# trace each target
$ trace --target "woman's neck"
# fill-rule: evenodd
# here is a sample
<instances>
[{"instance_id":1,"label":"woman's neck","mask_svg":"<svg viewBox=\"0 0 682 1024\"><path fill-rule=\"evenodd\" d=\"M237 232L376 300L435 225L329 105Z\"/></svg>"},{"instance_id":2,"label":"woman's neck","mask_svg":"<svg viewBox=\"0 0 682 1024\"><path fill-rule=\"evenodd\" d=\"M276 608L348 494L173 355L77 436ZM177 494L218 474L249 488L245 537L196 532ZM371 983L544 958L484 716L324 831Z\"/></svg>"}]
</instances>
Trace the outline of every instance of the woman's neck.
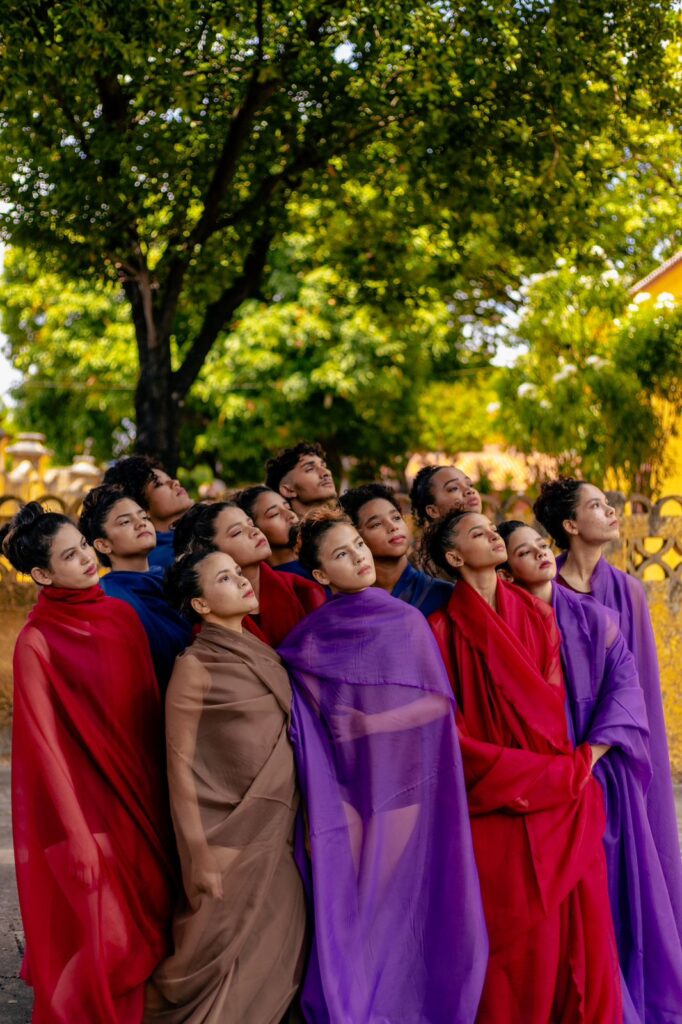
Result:
<instances>
[{"instance_id":1,"label":"woman's neck","mask_svg":"<svg viewBox=\"0 0 682 1024\"><path fill-rule=\"evenodd\" d=\"M578 537L572 539L571 544L561 569L561 574L565 581L571 585L576 590L587 593L591 592L591 578L601 557L605 544L588 544Z\"/></svg>"},{"instance_id":2,"label":"woman's neck","mask_svg":"<svg viewBox=\"0 0 682 1024\"><path fill-rule=\"evenodd\" d=\"M406 554L396 558L379 558L375 557L374 562L376 573L376 580L374 586L383 589L390 594L408 565L408 560Z\"/></svg>"},{"instance_id":3,"label":"woman's neck","mask_svg":"<svg viewBox=\"0 0 682 1024\"><path fill-rule=\"evenodd\" d=\"M295 560L296 558L293 548L289 547L277 547L271 549L271 554L267 560L268 564L273 568Z\"/></svg>"},{"instance_id":4,"label":"woman's neck","mask_svg":"<svg viewBox=\"0 0 682 1024\"><path fill-rule=\"evenodd\" d=\"M519 583L519 581L514 581L533 596L547 604L552 605L552 580L547 580L536 583Z\"/></svg>"},{"instance_id":5,"label":"woman's neck","mask_svg":"<svg viewBox=\"0 0 682 1024\"><path fill-rule=\"evenodd\" d=\"M242 626L244 614L223 618L210 613L203 618L202 623L214 625L232 632L240 633L244 632Z\"/></svg>"},{"instance_id":6,"label":"woman's neck","mask_svg":"<svg viewBox=\"0 0 682 1024\"><path fill-rule=\"evenodd\" d=\"M492 608L496 610L496 599L498 578L495 566L479 569L473 569L467 566L463 566L459 570L462 579L472 587Z\"/></svg>"}]
</instances>

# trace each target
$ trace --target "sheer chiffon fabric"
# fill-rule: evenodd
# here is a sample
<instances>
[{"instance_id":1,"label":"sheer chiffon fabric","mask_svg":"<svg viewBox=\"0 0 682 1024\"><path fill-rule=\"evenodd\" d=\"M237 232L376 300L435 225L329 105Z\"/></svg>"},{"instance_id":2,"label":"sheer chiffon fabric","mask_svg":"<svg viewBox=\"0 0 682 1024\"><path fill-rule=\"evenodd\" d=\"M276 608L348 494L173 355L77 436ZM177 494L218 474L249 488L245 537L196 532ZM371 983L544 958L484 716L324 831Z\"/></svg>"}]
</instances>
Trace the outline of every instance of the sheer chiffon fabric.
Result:
<instances>
[{"instance_id":1,"label":"sheer chiffon fabric","mask_svg":"<svg viewBox=\"0 0 682 1024\"><path fill-rule=\"evenodd\" d=\"M670 896L647 814L646 795L651 779L649 731L645 702L634 659L617 624L618 616L588 595L580 595L554 583L553 604L562 638L561 650L565 673L571 723L577 743L608 744L611 748L593 770L604 792L607 826L604 839L612 910L623 978L624 1016L626 1024L680 1024L682 1020L682 948Z\"/></svg>"},{"instance_id":2,"label":"sheer chiffon fabric","mask_svg":"<svg viewBox=\"0 0 682 1024\"><path fill-rule=\"evenodd\" d=\"M189 649L177 659L166 697L167 758L172 812L182 869L184 892L173 921L174 952L157 970L147 992L146 1021L258 1024L279 1024L296 991L301 976L306 914L302 883L293 857L293 832L298 803L293 754L287 733L291 704L290 682L276 652L253 636L205 623Z\"/></svg>"},{"instance_id":3,"label":"sheer chiffon fabric","mask_svg":"<svg viewBox=\"0 0 682 1024\"><path fill-rule=\"evenodd\" d=\"M497 583L497 613L468 584L459 581L446 607L429 618L454 687L474 843L491 948L487 977L477 1020L482 1024L556 1024L615 1024L622 1019L619 971L609 904L602 838L605 824L601 790L590 774L591 754L587 744L574 750L568 734L559 651L559 636L552 610L515 587Z\"/></svg>"},{"instance_id":4,"label":"sheer chiffon fabric","mask_svg":"<svg viewBox=\"0 0 682 1024\"><path fill-rule=\"evenodd\" d=\"M277 647L294 627L309 613L325 603L326 596L323 588L315 582L287 572L277 572L267 564L261 563L259 570L260 591L259 596L259 612L249 618L257 627L261 634L272 647ZM257 636L260 635L246 622L247 629Z\"/></svg>"},{"instance_id":5,"label":"sheer chiffon fabric","mask_svg":"<svg viewBox=\"0 0 682 1024\"><path fill-rule=\"evenodd\" d=\"M472 847L451 690L429 627L420 612L374 587L357 594L336 596L298 625L279 650L293 678L294 708L291 732L307 814L310 859L300 850L302 870L307 873L314 914L315 934L301 1001L308 1024L471 1024L475 1016L485 972L487 943Z\"/></svg>"},{"instance_id":6,"label":"sheer chiffon fabric","mask_svg":"<svg viewBox=\"0 0 682 1024\"><path fill-rule=\"evenodd\" d=\"M635 578L612 566L602 557L595 568L590 582L592 598L617 613L620 629L634 658L645 701L650 734L649 748L653 775L646 794L647 814L675 917L678 934L682 942L682 866L664 714L656 643L643 585ZM564 554L556 561L560 571L566 559ZM559 574L558 581L568 586Z\"/></svg>"},{"instance_id":7,"label":"sheer chiffon fabric","mask_svg":"<svg viewBox=\"0 0 682 1024\"><path fill-rule=\"evenodd\" d=\"M12 766L13 827L19 900L27 942L22 975L34 988L34 1021L40 1024L137 1024L142 1019L144 983L166 951L175 877L170 858L172 840L163 766L162 709L146 636L134 610L95 587L84 590L44 589L17 641L15 652Z\"/></svg>"}]
</instances>

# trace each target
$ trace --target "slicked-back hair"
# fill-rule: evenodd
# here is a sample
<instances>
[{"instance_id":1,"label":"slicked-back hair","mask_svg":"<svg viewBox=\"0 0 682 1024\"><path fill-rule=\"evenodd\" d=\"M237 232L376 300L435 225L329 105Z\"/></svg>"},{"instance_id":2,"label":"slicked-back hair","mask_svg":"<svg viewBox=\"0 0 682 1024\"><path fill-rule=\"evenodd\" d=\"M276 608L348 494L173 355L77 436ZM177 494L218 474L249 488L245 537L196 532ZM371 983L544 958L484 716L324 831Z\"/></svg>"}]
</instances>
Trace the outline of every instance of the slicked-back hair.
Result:
<instances>
[{"instance_id":1,"label":"slicked-back hair","mask_svg":"<svg viewBox=\"0 0 682 1024\"><path fill-rule=\"evenodd\" d=\"M533 511L537 520L549 534L560 549L567 550L570 546L570 538L564 528L563 523L566 519L571 520L575 518L579 497L579 491L584 482L575 478L567 477L560 477L553 481L548 481L542 484L540 494L533 506Z\"/></svg>"},{"instance_id":2,"label":"slicked-back hair","mask_svg":"<svg viewBox=\"0 0 682 1024\"><path fill-rule=\"evenodd\" d=\"M63 525L74 525L66 515L47 511L36 501L31 501L21 508L10 521L0 529L0 545L2 552L18 573L29 575L33 568L48 570L50 561L53 539Z\"/></svg>"},{"instance_id":3,"label":"slicked-back hair","mask_svg":"<svg viewBox=\"0 0 682 1024\"><path fill-rule=\"evenodd\" d=\"M414 517L418 525L423 527L432 521L426 510L428 505L433 502L433 478L437 472L448 467L443 465L423 466L415 476L410 492L410 498Z\"/></svg>"},{"instance_id":4,"label":"slicked-back hair","mask_svg":"<svg viewBox=\"0 0 682 1024\"><path fill-rule=\"evenodd\" d=\"M465 516L473 514L469 511L453 510L437 520L430 523L425 530L421 540L422 563L426 565L432 565L450 578L459 578L459 574L456 569L452 567L445 556L447 551L451 550L454 545L454 536L458 525Z\"/></svg>"},{"instance_id":5,"label":"slicked-back hair","mask_svg":"<svg viewBox=\"0 0 682 1024\"><path fill-rule=\"evenodd\" d=\"M194 505L184 513L176 523L173 530L173 545L175 556L179 557L187 551L200 548L216 550L214 540L216 519L225 508L239 508L235 501L231 500L222 502L198 503Z\"/></svg>"},{"instance_id":6,"label":"slicked-back hair","mask_svg":"<svg viewBox=\"0 0 682 1024\"><path fill-rule=\"evenodd\" d=\"M303 441L292 447L283 449L275 456L266 462L266 471L265 482L266 486L279 493L279 487L283 478L297 465L301 457L307 455L316 455L324 461L326 457L326 453L320 444L316 442L307 442Z\"/></svg>"},{"instance_id":7,"label":"slicked-back hair","mask_svg":"<svg viewBox=\"0 0 682 1024\"><path fill-rule=\"evenodd\" d=\"M347 490L339 499L339 503L344 512L349 516L356 528L359 523L359 514L363 506L369 502L378 499L382 499L390 503L402 516L402 512L398 501L391 489L380 483L371 483Z\"/></svg>"},{"instance_id":8,"label":"slicked-back hair","mask_svg":"<svg viewBox=\"0 0 682 1024\"><path fill-rule=\"evenodd\" d=\"M165 570L164 587L166 598L171 605L191 622L200 622L201 618L191 605L191 599L202 596L198 567L203 560L209 555L215 553L215 549L211 548L197 547L184 553Z\"/></svg>"},{"instance_id":9,"label":"slicked-back hair","mask_svg":"<svg viewBox=\"0 0 682 1024\"><path fill-rule=\"evenodd\" d=\"M94 545L95 539L106 538L104 523L114 506L119 502L126 499L133 500L120 486L103 484L92 489L84 498L78 525L81 532L85 537L89 544ZM101 563L107 567L111 567L111 560L106 554L96 550L97 557Z\"/></svg>"}]
</instances>

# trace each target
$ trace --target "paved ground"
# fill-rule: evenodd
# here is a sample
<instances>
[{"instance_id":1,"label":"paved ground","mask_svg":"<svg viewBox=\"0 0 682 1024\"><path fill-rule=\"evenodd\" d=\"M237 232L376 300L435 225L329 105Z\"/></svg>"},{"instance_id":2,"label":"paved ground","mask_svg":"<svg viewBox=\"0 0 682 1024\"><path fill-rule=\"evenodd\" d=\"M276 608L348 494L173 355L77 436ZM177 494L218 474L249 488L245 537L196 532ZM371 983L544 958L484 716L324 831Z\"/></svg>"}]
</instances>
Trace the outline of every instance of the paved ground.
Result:
<instances>
[{"instance_id":1,"label":"paved ground","mask_svg":"<svg viewBox=\"0 0 682 1024\"><path fill-rule=\"evenodd\" d=\"M18 978L23 948L23 938L15 885L11 837L10 804L10 779L8 766L0 764L0 1023L5 1024L29 1024L31 1011L30 991ZM682 785L675 788L681 843L682 841Z\"/></svg>"}]
</instances>

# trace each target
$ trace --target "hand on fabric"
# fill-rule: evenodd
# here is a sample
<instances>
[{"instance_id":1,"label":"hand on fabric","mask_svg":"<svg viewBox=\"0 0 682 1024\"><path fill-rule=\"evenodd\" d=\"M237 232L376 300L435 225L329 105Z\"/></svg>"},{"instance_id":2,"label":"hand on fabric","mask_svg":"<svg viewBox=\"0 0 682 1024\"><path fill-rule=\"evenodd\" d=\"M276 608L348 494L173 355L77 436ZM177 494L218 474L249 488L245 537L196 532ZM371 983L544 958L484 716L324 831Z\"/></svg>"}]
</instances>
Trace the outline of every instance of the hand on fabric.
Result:
<instances>
[{"instance_id":1,"label":"hand on fabric","mask_svg":"<svg viewBox=\"0 0 682 1024\"><path fill-rule=\"evenodd\" d=\"M212 851L207 850L194 860L192 866L192 882L197 891L204 893L217 900L223 898L223 892L222 873L217 859Z\"/></svg>"},{"instance_id":2,"label":"hand on fabric","mask_svg":"<svg viewBox=\"0 0 682 1024\"><path fill-rule=\"evenodd\" d=\"M73 878L87 890L90 891L96 887L100 878L100 853L96 842L89 833L72 837L68 841L67 848L68 868L69 874Z\"/></svg>"},{"instance_id":3,"label":"hand on fabric","mask_svg":"<svg viewBox=\"0 0 682 1024\"><path fill-rule=\"evenodd\" d=\"M599 744L595 745L590 744L590 747L592 755L592 763L591 767L594 768L595 764L611 749L610 745Z\"/></svg>"}]
</instances>

